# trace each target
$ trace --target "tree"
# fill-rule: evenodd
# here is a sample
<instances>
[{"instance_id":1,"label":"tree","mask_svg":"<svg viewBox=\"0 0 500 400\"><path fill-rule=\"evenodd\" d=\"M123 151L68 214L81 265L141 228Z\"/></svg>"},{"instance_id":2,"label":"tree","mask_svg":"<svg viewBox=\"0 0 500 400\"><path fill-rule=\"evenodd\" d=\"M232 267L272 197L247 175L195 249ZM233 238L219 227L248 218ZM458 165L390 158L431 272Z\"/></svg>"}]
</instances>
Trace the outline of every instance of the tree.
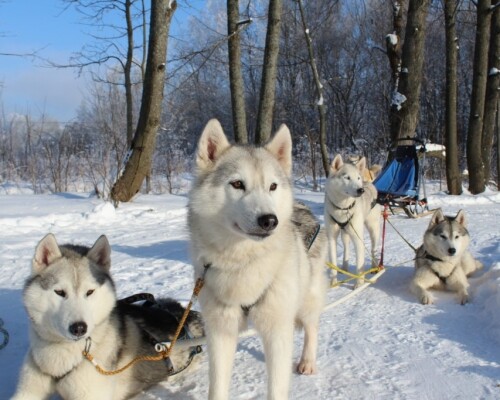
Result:
<instances>
[{"instance_id":1,"label":"tree","mask_svg":"<svg viewBox=\"0 0 500 400\"><path fill-rule=\"evenodd\" d=\"M426 29L426 21L430 0L409 0L404 42L402 47L401 70L399 78L399 83L394 95L390 112L391 140L394 141L399 138L415 136L418 122L424 53L424 49Z\"/></svg>"},{"instance_id":2,"label":"tree","mask_svg":"<svg viewBox=\"0 0 500 400\"><path fill-rule=\"evenodd\" d=\"M239 16L239 0L227 0L228 43L229 69L229 77L230 85L234 136L237 143L248 143L248 138L246 120L244 84L241 66L241 54L239 28L242 23Z\"/></svg>"},{"instance_id":3,"label":"tree","mask_svg":"<svg viewBox=\"0 0 500 400\"><path fill-rule=\"evenodd\" d=\"M491 170L491 160L495 129L497 108L499 99L500 73L500 0L492 0L492 9L494 10L491 21L490 34L490 41L488 59L488 73L486 87L486 96L483 129L481 140L482 154L482 159L484 171L484 178L485 184L489 181Z\"/></svg>"},{"instance_id":4,"label":"tree","mask_svg":"<svg viewBox=\"0 0 500 400\"><path fill-rule=\"evenodd\" d=\"M275 88L278 63L281 22L282 0L269 0L268 19L264 57L263 68L260 90L260 95L255 140L256 144L261 145L267 142L270 137L272 131L273 115L275 103Z\"/></svg>"},{"instance_id":5,"label":"tree","mask_svg":"<svg viewBox=\"0 0 500 400\"><path fill-rule=\"evenodd\" d=\"M469 176L469 189L472 194L482 193L485 189L485 178L482 154L482 133L483 127L486 92L488 60L488 52L490 36L491 12L491 0L478 0L477 7L476 37L475 41L474 56L472 92L470 103L470 111L467 140L467 161Z\"/></svg>"},{"instance_id":6,"label":"tree","mask_svg":"<svg viewBox=\"0 0 500 400\"><path fill-rule=\"evenodd\" d=\"M323 167L326 176L328 176L330 166L328 152L326 146L326 109L323 93L323 85L321 82L313 50L312 42L306 22L304 11L301 0L298 0L298 4L304 33L309 57L309 61L318 97L317 105L319 118L319 142L321 151Z\"/></svg>"},{"instance_id":7,"label":"tree","mask_svg":"<svg viewBox=\"0 0 500 400\"><path fill-rule=\"evenodd\" d=\"M445 0L444 6L445 10L446 53L446 72L445 129L446 159L446 173L448 192L453 195L460 195L462 192L462 187L461 176L458 161L457 113L457 93L458 89L457 80L457 70L458 48L456 30L456 16L458 9L459 0Z\"/></svg>"},{"instance_id":8,"label":"tree","mask_svg":"<svg viewBox=\"0 0 500 400\"><path fill-rule=\"evenodd\" d=\"M387 35L385 39L386 41L386 52L390 63L392 75L392 84L394 93L397 93L399 82L399 78L401 71L401 52L402 34L404 25L403 20L403 0L393 0L393 29L392 33Z\"/></svg>"},{"instance_id":9,"label":"tree","mask_svg":"<svg viewBox=\"0 0 500 400\"><path fill-rule=\"evenodd\" d=\"M152 0L148 55L145 76L139 119L130 151L131 152L123 173L112 187L111 196L114 202L127 202L139 191L144 179L149 173L156 142L157 133L160 126L165 75L168 34L172 17L177 5L176 1L166 0Z\"/></svg>"}]
</instances>

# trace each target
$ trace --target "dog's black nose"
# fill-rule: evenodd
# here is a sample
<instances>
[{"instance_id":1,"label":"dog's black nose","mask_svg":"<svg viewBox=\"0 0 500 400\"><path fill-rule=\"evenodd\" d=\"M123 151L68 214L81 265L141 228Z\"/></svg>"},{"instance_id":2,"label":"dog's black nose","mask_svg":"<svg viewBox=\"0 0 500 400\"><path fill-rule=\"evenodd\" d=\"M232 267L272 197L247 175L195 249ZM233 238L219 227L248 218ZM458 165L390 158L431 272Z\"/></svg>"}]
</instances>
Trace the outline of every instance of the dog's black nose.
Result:
<instances>
[{"instance_id":1,"label":"dog's black nose","mask_svg":"<svg viewBox=\"0 0 500 400\"><path fill-rule=\"evenodd\" d=\"M365 191L365 189L363 188L359 188L357 191L358 195L362 195Z\"/></svg>"},{"instance_id":2,"label":"dog's black nose","mask_svg":"<svg viewBox=\"0 0 500 400\"><path fill-rule=\"evenodd\" d=\"M84 321L80 321L74 323L69 326L69 332L73 335L77 337L79 337L85 335L87 331L87 325Z\"/></svg>"},{"instance_id":3,"label":"dog's black nose","mask_svg":"<svg viewBox=\"0 0 500 400\"><path fill-rule=\"evenodd\" d=\"M456 253L456 249L454 248L450 248L449 247L448 252L450 255L454 255Z\"/></svg>"},{"instance_id":4,"label":"dog's black nose","mask_svg":"<svg viewBox=\"0 0 500 400\"><path fill-rule=\"evenodd\" d=\"M265 215L261 215L257 220L259 226L263 229L267 231L271 231L271 230L275 229L278 224L278 220L275 214L266 214Z\"/></svg>"}]
</instances>

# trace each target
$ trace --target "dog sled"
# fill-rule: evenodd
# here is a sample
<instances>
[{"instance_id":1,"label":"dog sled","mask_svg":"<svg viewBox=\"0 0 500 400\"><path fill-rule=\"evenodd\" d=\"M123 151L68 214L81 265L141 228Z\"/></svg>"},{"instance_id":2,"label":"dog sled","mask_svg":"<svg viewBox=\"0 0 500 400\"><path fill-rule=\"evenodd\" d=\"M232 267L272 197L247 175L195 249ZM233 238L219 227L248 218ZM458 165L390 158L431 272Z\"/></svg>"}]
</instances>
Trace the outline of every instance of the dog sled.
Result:
<instances>
[{"instance_id":1,"label":"dog sled","mask_svg":"<svg viewBox=\"0 0 500 400\"><path fill-rule=\"evenodd\" d=\"M377 202L382 205L387 206L393 214L399 209L403 210L408 217L413 218L420 217L429 213L425 187L423 167L425 164L425 144L421 139L408 137L398 139L389 150L388 161L379 175L373 182L378 192Z\"/></svg>"}]
</instances>

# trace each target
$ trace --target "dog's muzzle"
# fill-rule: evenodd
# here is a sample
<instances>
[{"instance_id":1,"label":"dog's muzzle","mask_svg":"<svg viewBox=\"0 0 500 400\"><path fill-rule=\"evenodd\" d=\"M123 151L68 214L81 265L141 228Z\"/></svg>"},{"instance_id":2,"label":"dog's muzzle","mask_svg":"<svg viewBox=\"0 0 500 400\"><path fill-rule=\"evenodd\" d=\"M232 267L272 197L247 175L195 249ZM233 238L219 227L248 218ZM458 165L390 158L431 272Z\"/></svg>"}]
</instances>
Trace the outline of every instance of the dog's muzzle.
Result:
<instances>
[{"instance_id":1,"label":"dog's muzzle","mask_svg":"<svg viewBox=\"0 0 500 400\"><path fill-rule=\"evenodd\" d=\"M274 230L277 226L278 224L278 220L276 215L272 214L265 214L258 217L257 222L260 228L261 228L267 232Z\"/></svg>"}]
</instances>

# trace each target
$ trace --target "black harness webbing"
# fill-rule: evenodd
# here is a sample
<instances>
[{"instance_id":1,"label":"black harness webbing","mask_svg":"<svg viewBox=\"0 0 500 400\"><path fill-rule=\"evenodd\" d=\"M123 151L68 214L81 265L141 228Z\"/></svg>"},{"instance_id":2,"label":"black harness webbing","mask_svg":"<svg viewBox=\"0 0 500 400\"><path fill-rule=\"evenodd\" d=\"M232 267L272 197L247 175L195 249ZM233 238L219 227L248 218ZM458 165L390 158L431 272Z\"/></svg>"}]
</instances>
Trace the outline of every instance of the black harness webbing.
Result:
<instances>
[{"instance_id":1,"label":"black harness webbing","mask_svg":"<svg viewBox=\"0 0 500 400\"><path fill-rule=\"evenodd\" d=\"M446 276L442 275L431 266L430 268L445 286L447 283L447 279L452 275L456 268L456 266L454 267L450 273ZM426 252L424 258L435 262L443 262L443 260L436 257Z\"/></svg>"}]
</instances>

